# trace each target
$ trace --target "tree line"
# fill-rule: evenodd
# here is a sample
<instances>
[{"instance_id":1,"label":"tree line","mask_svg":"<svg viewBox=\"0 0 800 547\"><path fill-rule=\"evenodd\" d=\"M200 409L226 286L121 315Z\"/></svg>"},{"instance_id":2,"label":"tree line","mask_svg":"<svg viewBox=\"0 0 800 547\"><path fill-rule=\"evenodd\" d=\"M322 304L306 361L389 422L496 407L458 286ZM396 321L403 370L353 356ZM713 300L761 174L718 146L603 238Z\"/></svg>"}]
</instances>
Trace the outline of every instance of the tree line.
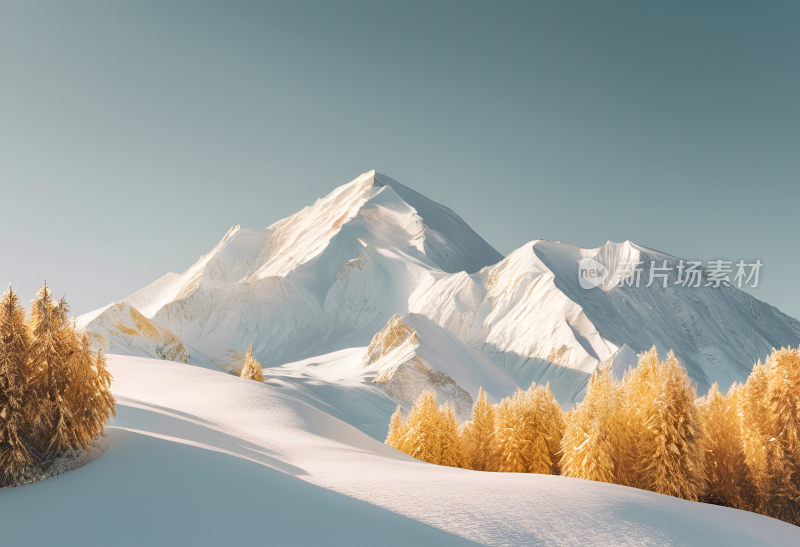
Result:
<instances>
[{"instance_id":1,"label":"tree line","mask_svg":"<svg viewBox=\"0 0 800 547\"><path fill-rule=\"evenodd\" d=\"M87 450L94 440L101 436L110 415L115 415L115 402L110 390L111 377L102 352L93 350L85 333L79 333L69 317L69 307L65 300L54 300L46 285L38 291L27 315L11 286L3 295L0 305L0 487L19 484L39 475L49 467L55 459L70 450Z\"/></svg>"},{"instance_id":2,"label":"tree line","mask_svg":"<svg viewBox=\"0 0 800 547\"><path fill-rule=\"evenodd\" d=\"M630 486L687 499L754 511L800 525L800 348L774 350L764 363L758 361L745 383L736 383L723 395L715 383L704 397L698 398L686 372L672 352L661 361L655 347L639 356L638 363L617 383L606 369L591 376L582 403L563 413L548 386L532 385L492 405L481 388L470 420L458 426L451 404L437 406L434 393L422 393L404 420L400 406L392 416L386 443L425 462L483 471L549 473Z\"/></svg>"}]
</instances>

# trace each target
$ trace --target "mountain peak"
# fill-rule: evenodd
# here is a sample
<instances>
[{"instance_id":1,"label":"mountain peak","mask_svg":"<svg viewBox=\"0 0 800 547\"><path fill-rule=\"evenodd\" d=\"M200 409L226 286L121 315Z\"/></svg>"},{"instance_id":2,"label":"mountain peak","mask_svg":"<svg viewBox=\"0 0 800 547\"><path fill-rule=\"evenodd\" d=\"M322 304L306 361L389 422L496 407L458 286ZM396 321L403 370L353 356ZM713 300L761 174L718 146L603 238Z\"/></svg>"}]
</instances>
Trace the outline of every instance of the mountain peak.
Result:
<instances>
[{"instance_id":1,"label":"mountain peak","mask_svg":"<svg viewBox=\"0 0 800 547\"><path fill-rule=\"evenodd\" d=\"M366 247L396 251L410 259L415 259L447 272L464 271L472 272L503 259L501 255L476 233L454 212L387 176L372 170L337 188L310 206L270 226L269 258L254 276L259 279L269 276L284 276L299 266L319 257L324 253L347 254L347 261L355 258Z\"/></svg>"}]
</instances>

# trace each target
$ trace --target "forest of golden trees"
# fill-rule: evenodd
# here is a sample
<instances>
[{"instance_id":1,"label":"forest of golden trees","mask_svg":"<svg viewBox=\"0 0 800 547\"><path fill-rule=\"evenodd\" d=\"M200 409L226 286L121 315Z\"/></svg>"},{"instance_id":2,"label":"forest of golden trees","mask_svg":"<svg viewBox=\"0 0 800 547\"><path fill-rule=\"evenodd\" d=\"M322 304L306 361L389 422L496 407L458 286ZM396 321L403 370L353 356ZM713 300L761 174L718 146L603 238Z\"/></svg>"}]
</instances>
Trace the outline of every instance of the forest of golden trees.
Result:
<instances>
[{"instance_id":1,"label":"forest of golden trees","mask_svg":"<svg viewBox=\"0 0 800 547\"><path fill-rule=\"evenodd\" d=\"M673 496L754 511L800 525L800 348L774 350L764 363L758 362L745 383L732 385L725 395L714 384L705 397L698 398L684 369L671 351L662 361L654 348L640 355L638 364L618 383L607 370L595 373L590 380L583 401L569 412L563 413L548 387L533 384L492 406L482 388L474 405L472 419L458 426L451 404L437 406L433 393L425 392L419 397L404 420L400 406L393 414L385 443L425 462L484 471L548 473L631 486Z\"/></svg>"},{"instance_id":2,"label":"forest of golden trees","mask_svg":"<svg viewBox=\"0 0 800 547\"><path fill-rule=\"evenodd\" d=\"M69 319L67 303L63 299L55 301L46 285L38 293L27 316L16 295L10 287L3 295L0 305L0 487L19 484L41 475L59 456L70 450L86 450L103 432L109 416L115 413L115 402L110 390L111 377L106 368L104 355L99 351L94 352L85 334L80 334Z\"/></svg>"}]
</instances>

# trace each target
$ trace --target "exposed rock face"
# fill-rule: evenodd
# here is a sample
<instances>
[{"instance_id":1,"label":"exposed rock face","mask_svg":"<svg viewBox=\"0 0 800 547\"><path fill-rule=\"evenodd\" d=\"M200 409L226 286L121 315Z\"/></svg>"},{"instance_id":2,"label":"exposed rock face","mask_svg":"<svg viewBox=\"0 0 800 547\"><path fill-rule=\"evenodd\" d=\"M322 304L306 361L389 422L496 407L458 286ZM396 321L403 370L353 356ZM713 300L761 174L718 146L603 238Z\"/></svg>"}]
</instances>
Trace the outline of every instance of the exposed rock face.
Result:
<instances>
[{"instance_id":1,"label":"exposed rock face","mask_svg":"<svg viewBox=\"0 0 800 547\"><path fill-rule=\"evenodd\" d=\"M79 324L79 328L84 328L93 344L110 353L124 353L173 361L188 362L189 354L182 342L172 331L156 324L143 315L131 305L121 301L103 309L99 314L84 324Z\"/></svg>"},{"instance_id":2,"label":"exposed rock face","mask_svg":"<svg viewBox=\"0 0 800 547\"><path fill-rule=\"evenodd\" d=\"M467 419L471 412L473 400L470 394L462 388L449 376L436 370L421 355L421 341L418 333L396 314L373 338L365 354L362 367L377 371L372 382L380 387L395 401L407 404L413 403L423 391L432 391L436 394L438 403L452 402L458 418L462 420Z\"/></svg>"}]
</instances>

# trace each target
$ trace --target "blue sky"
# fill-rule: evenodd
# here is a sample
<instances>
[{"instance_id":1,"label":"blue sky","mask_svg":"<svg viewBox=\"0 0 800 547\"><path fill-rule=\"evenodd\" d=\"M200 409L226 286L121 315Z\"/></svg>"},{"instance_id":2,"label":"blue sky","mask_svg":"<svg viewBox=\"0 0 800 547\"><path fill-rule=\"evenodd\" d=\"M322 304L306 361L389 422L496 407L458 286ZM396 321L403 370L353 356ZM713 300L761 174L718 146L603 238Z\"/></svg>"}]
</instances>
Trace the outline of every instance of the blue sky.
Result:
<instances>
[{"instance_id":1,"label":"blue sky","mask_svg":"<svg viewBox=\"0 0 800 547\"><path fill-rule=\"evenodd\" d=\"M0 1L0 257L0 282L12 281L27 300L44 278L80 313L122 297L168 271L181 271L214 245L230 225L267 226L367 170L378 169L453 209L504 254L532 239L545 238L594 247L608 240L630 240L686 258L762 259L764 268L757 296L800 318L798 207L800 195L800 4L791 2L358 2Z\"/></svg>"}]
</instances>

